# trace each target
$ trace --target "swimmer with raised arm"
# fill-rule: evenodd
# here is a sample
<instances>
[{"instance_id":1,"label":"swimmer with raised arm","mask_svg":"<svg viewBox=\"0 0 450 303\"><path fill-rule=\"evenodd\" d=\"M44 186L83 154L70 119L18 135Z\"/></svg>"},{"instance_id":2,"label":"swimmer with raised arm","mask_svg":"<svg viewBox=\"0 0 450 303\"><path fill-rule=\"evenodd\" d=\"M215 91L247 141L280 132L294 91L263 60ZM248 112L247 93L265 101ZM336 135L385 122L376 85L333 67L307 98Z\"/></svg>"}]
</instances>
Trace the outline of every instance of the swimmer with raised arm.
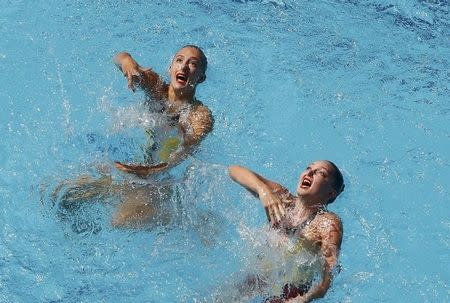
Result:
<instances>
[{"instance_id":1,"label":"swimmer with raised arm","mask_svg":"<svg viewBox=\"0 0 450 303\"><path fill-rule=\"evenodd\" d=\"M169 69L170 81L167 85L153 69L141 67L127 52L120 52L115 56L114 61L127 79L128 86L133 92L137 86L144 90L149 99L148 104L153 105L170 119L170 126L178 129L182 138L166 138L161 144L157 161L151 163L127 164L116 162L115 166L120 170L144 178L168 169L176 165L188 156L208 133L213 129L213 117L208 108L195 98L196 86L206 80L207 58L199 47L192 45L186 45L177 52L171 62ZM58 185L52 195L54 201L59 197L61 201L59 205L65 210L77 209L76 203L80 201L92 200L113 195L120 195L121 201L112 219L112 225L119 227L139 227L159 222L167 222L171 212L167 208L167 200L171 198L172 190L171 184L141 184L130 182L116 184L110 175L101 172L102 177L98 179L88 176L83 176L74 181L65 181ZM149 135L153 135L153 130L145 130Z\"/></svg>"},{"instance_id":2,"label":"swimmer with raised arm","mask_svg":"<svg viewBox=\"0 0 450 303\"><path fill-rule=\"evenodd\" d=\"M307 244L310 249L319 255L323 260L321 271L321 281L314 285L312 281L302 282L298 284L295 280L283 286L280 296L268 298L265 302L275 303L280 302L309 302L314 299L323 297L331 285L333 269L336 265L343 234L343 229L341 221L337 215L326 210L326 206L334 201L344 188L343 176L334 163L324 160L312 162L301 175L297 188L297 196L292 195L286 188L255 173L246 168L239 166L229 166L229 173L230 177L260 199L265 210L268 220L272 227L288 237L293 237Z\"/></svg>"},{"instance_id":3,"label":"swimmer with raised arm","mask_svg":"<svg viewBox=\"0 0 450 303\"><path fill-rule=\"evenodd\" d=\"M174 140L163 143L167 147L160 153L162 162L153 165L127 164L116 162L116 167L123 171L143 177L168 169L183 160L201 141L213 128L213 117L208 108L195 98L196 86L206 80L207 58L199 47L192 45L186 45L175 54L169 69L170 80L169 84L165 83L158 74L151 69L141 67L127 52L121 52L116 55L114 61L127 79L128 86L133 92L137 86L142 89L153 102L157 102L161 107L161 111L171 116L182 134L182 142L180 146Z\"/></svg>"}]
</instances>

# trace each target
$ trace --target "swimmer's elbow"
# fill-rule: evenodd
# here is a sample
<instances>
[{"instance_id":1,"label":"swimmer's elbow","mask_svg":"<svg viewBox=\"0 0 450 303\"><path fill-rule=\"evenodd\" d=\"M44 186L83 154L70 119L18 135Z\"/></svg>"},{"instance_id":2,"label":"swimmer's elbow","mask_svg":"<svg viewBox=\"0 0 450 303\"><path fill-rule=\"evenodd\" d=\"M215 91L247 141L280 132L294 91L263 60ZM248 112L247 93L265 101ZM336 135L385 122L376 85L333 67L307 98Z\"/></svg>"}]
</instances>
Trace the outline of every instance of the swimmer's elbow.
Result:
<instances>
[{"instance_id":1,"label":"swimmer's elbow","mask_svg":"<svg viewBox=\"0 0 450 303\"><path fill-rule=\"evenodd\" d=\"M327 274L322 280L322 281L310 295L310 298L313 299L319 298L323 298L326 294L331 285L331 274Z\"/></svg>"},{"instance_id":2,"label":"swimmer's elbow","mask_svg":"<svg viewBox=\"0 0 450 303\"><path fill-rule=\"evenodd\" d=\"M114 56L113 61L115 64L120 66L125 59L131 58L131 55L128 53L124 51L118 53Z\"/></svg>"},{"instance_id":3,"label":"swimmer's elbow","mask_svg":"<svg viewBox=\"0 0 450 303\"><path fill-rule=\"evenodd\" d=\"M323 286L319 287L318 292L316 294L315 298L319 299L325 297L326 294L329 288L329 286L321 285Z\"/></svg>"},{"instance_id":4,"label":"swimmer's elbow","mask_svg":"<svg viewBox=\"0 0 450 303\"><path fill-rule=\"evenodd\" d=\"M302 296L303 301L301 302L310 302L315 299L319 299L324 297L329 287L328 287L322 283L312 289Z\"/></svg>"}]
</instances>

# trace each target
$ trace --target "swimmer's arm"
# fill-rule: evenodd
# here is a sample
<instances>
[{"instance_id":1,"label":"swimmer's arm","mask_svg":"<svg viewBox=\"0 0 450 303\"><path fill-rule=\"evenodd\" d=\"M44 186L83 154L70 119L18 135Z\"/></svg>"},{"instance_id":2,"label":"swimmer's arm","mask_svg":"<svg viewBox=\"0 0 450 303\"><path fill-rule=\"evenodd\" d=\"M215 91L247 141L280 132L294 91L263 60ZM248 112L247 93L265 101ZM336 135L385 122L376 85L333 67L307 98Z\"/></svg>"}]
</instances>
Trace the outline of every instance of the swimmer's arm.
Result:
<instances>
[{"instance_id":1,"label":"swimmer's arm","mask_svg":"<svg viewBox=\"0 0 450 303\"><path fill-rule=\"evenodd\" d=\"M210 111L206 106L202 105L197 105L189 114L187 118L187 123L180 125L183 135L185 148L191 148L198 145L204 138L208 133L212 131L214 120L212 115Z\"/></svg>"},{"instance_id":2,"label":"swimmer's arm","mask_svg":"<svg viewBox=\"0 0 450 303\"><path fill-rule=\"evenodd\" d=\"M168 161L168 168L175 166L178 164L195 151L195 149L206 136L212 130L214 121L211 113L207 107L203 105L197 105L189 114L185 123L180 123L180 127L183 138L183 146L171 154Z\"/></svg>"},{"instance_id":3,"label":"swimmer's arm","mask_svg":"<svg viewBox=\"0 0 450 303\"><path fill-rule=\"evenodd\" d=\"M277 195L273 193L272 189L269 184L273 183L272 185L277 183L272 182L270 183L266 182L269 181L256 173L244 167L235 165L229 167L228 171L230 176L232 180L246 188L249 191L255 196L259 198L266 212L267 218L272 225L277 224L285 213L285 211L281 201Z\"/></svg>"},{"instance_id":4,"label":"swimmer's arm","mask_svg":"<svg viewBox=\"0 0 450 303\"><path fill-rule=\"evenodd\" d=\"M277 195L282 199L284 203L288 203L292 202L290 200L294 197L290 194L288 189L280 184L267 179L264 177L254 172L252 172L259 180L265 184L272 193ZM258 197L258 194L251 190L252 189L247 188L251 193L257 197ZM286 202L284 198L288 198L286 200ZM245 187L245 185L241 184L242 185ZM235 181L239 183L239 182L235 180Z\"/></svg>"},{"instance_id":5,"label":"swimmer's arm","mask_svg":"<svg viewBox=\"0 0 450 303\"><path fill-rule=\"evenodd\" d=\"M271 192L270 188L266 183L261 180L261 176L247 168L237 165L233 165L228 168L228 173L232 180L246 188L251 193L256 197L258 197L267 193Z\"/></svg>"},{"instance_id":6,"label":"swimmer's arm","mask_svg":"<svg viewBox=\"0 0 450 303\"><path fill-rule=\"evenodd\" d=\"M288 189L280 184L267 179L260 175L256 174L261 181L262 181L269 187L273 194L276 194L281 199L283 203L287 204L293 202L295 197L290 193Z\"/></svg>"},{"instance_id":7,"label":"swimmer's arm","mask_svg":"<svg viewBox=\"0 0 450 303\"><path fill-rule=\"evenodd\" d=\"M159 75L149 68L143 68L133 59L129 53L125 52L119 52L114 58L114 62L116 65L122 72L127 79L128 84L128 88L135 92L135 84L149 95L153 97L158 100L162 99L162 95L164 91L165 84L163 80L159 76Z\"/></svg>"},{"instance_id":8,"label":"swimmer's arm","mask_svg":"<svg viewBox=\"0 0 450 303\"><path fill-rule=\"evenodd\" d=\"M322 275L322 281L310 289L307 293L300 297L294 299L292 302L309 302L315 299L324 297L332 282L332 273L333 269L337 263L338 256L342 239L342 223L336 216L332 215L332 217L327 219L327 222L323 223L323 222L320 223L321 227L320 236L322 244L321 245L321 252L324 257L324 265Z\"/></svg>"}]
</instances>

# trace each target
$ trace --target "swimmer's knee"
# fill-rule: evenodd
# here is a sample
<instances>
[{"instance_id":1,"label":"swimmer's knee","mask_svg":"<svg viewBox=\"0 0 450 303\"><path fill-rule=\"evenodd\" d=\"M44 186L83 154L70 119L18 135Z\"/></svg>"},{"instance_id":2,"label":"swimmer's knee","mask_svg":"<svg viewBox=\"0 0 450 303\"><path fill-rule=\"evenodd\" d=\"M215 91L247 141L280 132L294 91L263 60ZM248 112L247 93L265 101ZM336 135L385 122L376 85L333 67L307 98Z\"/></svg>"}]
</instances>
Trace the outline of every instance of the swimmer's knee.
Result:
<instances>
[{"instance_id":1,"label":"swimmer's knee","mask_svg":"<svg viewBox=\"0 0 450 303\"><path fill-rule=\"evenodd\" d=\"M156 209L152 206L151 206L146 203L138 205L129 204L123 203L119 208L117 212L111 220L111 224L115 227L123 228L127 227L136 228L141 227L145 225L154 220Z\"/></svg>"},{"instance_id":2,"label":"swimmer's knee","mask_svg":"<svg viewBox=\"0 0 450 303\"><path fill-rule=\"evenodd\" d=\"M122 228L126 227L126 220L122 219L124 218L117 217L113 217L111 221L111 225L116 228Z\"/></svg>"}]
</instances>

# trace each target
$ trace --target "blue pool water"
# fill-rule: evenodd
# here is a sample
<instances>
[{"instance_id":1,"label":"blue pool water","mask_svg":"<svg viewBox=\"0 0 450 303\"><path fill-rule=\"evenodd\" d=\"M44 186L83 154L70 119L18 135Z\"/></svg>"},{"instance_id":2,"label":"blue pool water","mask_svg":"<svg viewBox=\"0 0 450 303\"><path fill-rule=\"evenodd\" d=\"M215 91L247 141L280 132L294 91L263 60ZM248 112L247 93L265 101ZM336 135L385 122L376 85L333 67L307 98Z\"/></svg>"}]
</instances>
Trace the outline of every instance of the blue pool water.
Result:
<instances>
[{"instance_id":1,"label":"blue pool water","mask_svg":"<svg viewBox=\"0 0 450 303\"><path fill-rule=\"evenodd\" d=\"M450 302L450 192L450 42L449 2L444 0L324 1L263 0L245 1L4 1L0 2L0 90L1 112L0 171L1 231L0 258L0 302L210 302L216 289L240 272L252 252L246 244L242 229L255 234L264 223L264 214L257 201L228 179L225 166L235 163L246 165L294 190L299 173L312 159L332 159L344 172L347 189L331 208L344 222L344 237L340 259L341 271L334 279L332 288L322 302ZM143 94L128 92L124 78L112 63L113 54L126 49L142 64L164 74L174 52L187 42L202 45L209 59L206 83L200 84L197 95L213 112L216 126L195 155L172 173L180 198L172 207L177 210L173 225L146 230L116 230L109 225L114 202L88 204L70 221L61 220L52 204L51 192L60 181L95 172L93 165L132 158L139 143L139 130L155 120L142 110Z\"/></svg>"}]
</instances>

